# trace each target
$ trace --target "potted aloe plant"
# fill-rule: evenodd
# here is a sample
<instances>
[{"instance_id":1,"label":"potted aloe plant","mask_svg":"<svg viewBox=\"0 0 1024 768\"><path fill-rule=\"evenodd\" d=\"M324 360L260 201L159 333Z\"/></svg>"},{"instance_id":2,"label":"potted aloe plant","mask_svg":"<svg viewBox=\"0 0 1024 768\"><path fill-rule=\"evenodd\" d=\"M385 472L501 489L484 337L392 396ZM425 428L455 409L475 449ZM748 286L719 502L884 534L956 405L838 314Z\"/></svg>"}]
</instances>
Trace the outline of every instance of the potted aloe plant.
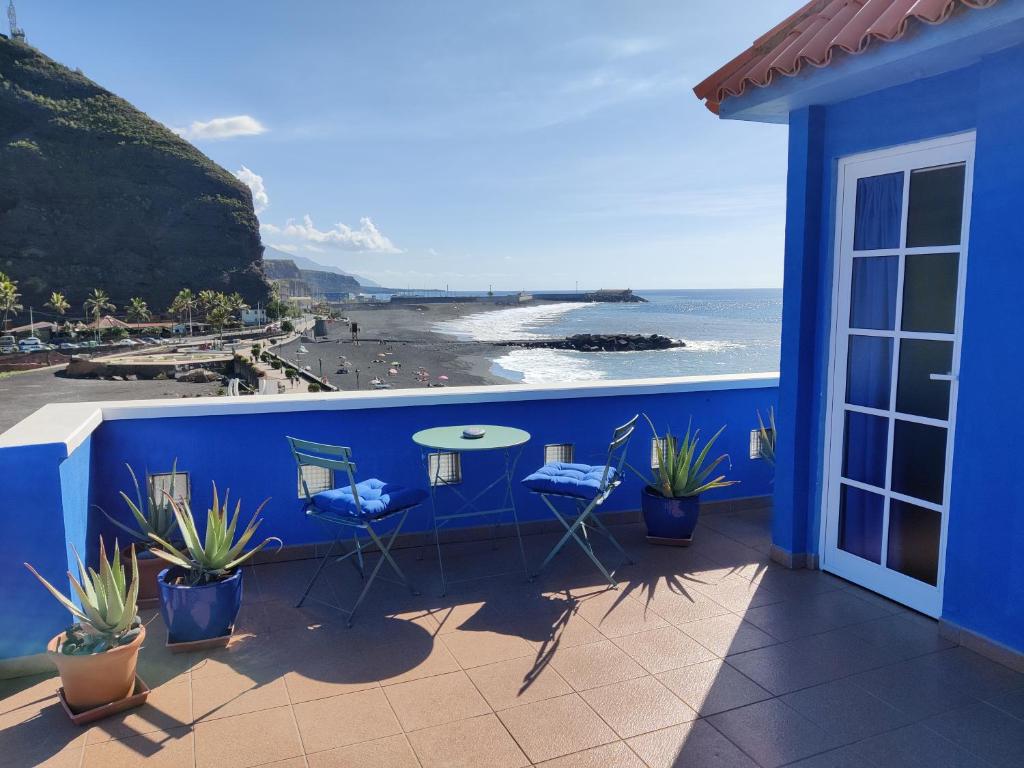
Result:
<instances>
[{"instance_id":1,"label":"potted aloe plant","mask_svg":"<svg viewBox=\"0 0 1024 768\"><path fill-rule=\"evenodd\" d=\"M165 562L150 551L155 544L151 537L170 542L178 542L178 525L171 502L175 495L175 480L177 476L177 461L175 460L172 469L170 486L166 494L158 491L152 482L147 481L147 494L144 500L138 479L132 467L126 464L134 486L135 494L134 502L124 490L120 492L138 527L132 528L118 520L101 508L97 507L109 521L133 537L139 549L138 554L139 604L142 608L155 606L159 598L157 576L165 566ZM122 563L127 563L130 547L125 547L121 552Z\"/></svg>"},{"instance_id":2,"label":"potted aloe plant","mask_svg":"<svg viewBox=\"0 0 1024 768\"><path fill-rule=\"evenodd\" d=\"M767 418L767 426L759 411L757 413L759 428L759 441L760 457L774 467L775 465L775 453L777 434L775 416L773 407L769 407Z\"/></svg>"},{"instance_id":3,"label":"potted aloe plant","mask_svg":"<svg viewBox=\"0 0 1024 768\"><path fill-rule=\"evenodd\" d=\"M211 508L207 512L204 537L200 537L197 524L188 502L171 499L172 506L184 544L180 548L155 535L149 534L157 545L151 552L171 564L158 575L161 611L168 630L168 645L175 646L213 640L226 643L232 631L242 600L242 573L240 566L269 544L276 541L280 547L281 539L270 537L246 551L262 520L259 516L269 498L259 505L242 532L235 538L242 504L237 501L233 514L229 512L229 490L221 502L214 482Z\"/></svg>"},{"instance_id":4,"label":"potted aloe plant","mask_svg":"<svg viewBox=\"0 0 1024 768\"><path fill-rule=\"evenodd\" d=\"M730 486L739 481L726 480L724 474L711 477L717 467L729 457L724 453L706 464L710 450L724 430L724 426L701 446L699 429L694 431L691 423L682 439L667 431L663 438L659 435L650 418L645 415L656 439L657 466L649 477L640 473L648 482L642 492L641 504L648 540L653 543L683 546L690 545L699 516L701 494L712 489Z\"/></svg>"},{"instance_id":5,"label":"potted aloe plant","mask_svg":"<svg viewBox=\"0 0 1024 768\"><path fill-rule=\"evenodd\" d=\"M26 567L72 615L76 622L48 642L47 653L58 669L62 685L62 697L71 713L84 713L131 697L135 688L138 653L146 634L137 612L138 574L134 548L130 547L132 574L130 582L115 549L109 562L102 538L99 544L99 571L86 567L76 551L79 578L68 572L70 586L81 607L64 595L27 563Z\"/></svg>"}]
</instances>

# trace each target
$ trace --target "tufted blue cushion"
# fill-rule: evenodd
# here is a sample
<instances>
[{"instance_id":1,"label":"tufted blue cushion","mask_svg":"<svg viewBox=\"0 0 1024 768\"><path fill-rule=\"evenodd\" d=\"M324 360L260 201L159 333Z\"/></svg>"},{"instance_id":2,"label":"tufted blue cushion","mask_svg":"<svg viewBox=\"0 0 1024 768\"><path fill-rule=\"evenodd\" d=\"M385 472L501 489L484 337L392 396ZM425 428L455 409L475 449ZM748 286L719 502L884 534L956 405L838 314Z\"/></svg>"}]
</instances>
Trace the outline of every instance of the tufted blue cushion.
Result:
<instances>
[{"instance_id":1,"label":"tufted blue cushion","mask_svg":"<svg viewBox=\"0 0 1024 768\"><path fill-rule=\"evenodd\" d=\"M601 479L606 467L571 463L551 462L522 480L523 485L535 492L565 495L589 500L597 496L601 489ZM608 483L615 479L616 470L613 466L609 471Z\"/></svg>"},{"instance_id":2,"label":"tufted blue cushion","mask_svg":"<svg viewBox=\"0 0 1024 768\"><path fill-rule=\"evenodd\" d=\"M362 510L362 518L367 519L380 518L420 503L428 495L425 490L406 487L371 478L356 484ZM312 498L313 507L320 512L353 517L358 517L359 513L354 500L351 487L345 486L317 493Z\"/></svg>"}]
</instances>

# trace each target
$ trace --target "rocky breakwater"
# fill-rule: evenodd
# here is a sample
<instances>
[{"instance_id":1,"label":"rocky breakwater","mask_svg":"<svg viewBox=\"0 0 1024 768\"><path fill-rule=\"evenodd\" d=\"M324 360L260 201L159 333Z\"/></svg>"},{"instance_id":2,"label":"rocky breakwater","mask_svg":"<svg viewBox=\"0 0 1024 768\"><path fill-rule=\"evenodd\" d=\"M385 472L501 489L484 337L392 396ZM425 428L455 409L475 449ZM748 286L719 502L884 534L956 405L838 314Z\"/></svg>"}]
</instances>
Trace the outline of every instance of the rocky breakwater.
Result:
<instances>
[{"instance_id":1,"label":"rocky breakwater","mask_svg":"<svg viewBox=\"0 0 1024 768\"><path fill-rule=\"evenodd\" d=\"M609 351L621 352L636 351L651 351L685 347L684 342L657 334L646 335L636 334L578 334L558 339L526 340L516 340L498 343L502 346L511 346L570 350L586 352Z\"/></svg>"}]
</instances>

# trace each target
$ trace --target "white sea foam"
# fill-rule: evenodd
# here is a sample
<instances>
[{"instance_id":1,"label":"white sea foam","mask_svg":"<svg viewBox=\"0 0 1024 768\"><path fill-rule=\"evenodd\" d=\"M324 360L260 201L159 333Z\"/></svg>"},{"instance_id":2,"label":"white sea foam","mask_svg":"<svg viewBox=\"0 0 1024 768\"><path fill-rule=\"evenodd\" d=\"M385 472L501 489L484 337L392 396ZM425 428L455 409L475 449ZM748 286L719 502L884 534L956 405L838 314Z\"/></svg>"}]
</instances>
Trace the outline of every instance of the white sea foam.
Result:
<instances>
[{"instance_id":1,"label":"white sea foam","mask_svg":"<svg viewBox=\"0 0 1024 768\"><path fill-rule=\"evenodd\" d=\"M433 328L435 332L450 335L462 339L481 341L500 341L514 339L535 339L550 338L551 335L537 330L566 313L591 305L587 303L566 302L546 305L513 308L476 313L453 319L434 323Z\"/></svg>"},{"instance_id":2,"label":"white sea foam","mask_svg":"<svg viewBox=\"0 0 1024 768\"><path fill-rule=\"evenodd\" d=\"M548 349L514 349L494 361L492 371L498 375L528 384L536 384L578 381L591 381L605 378L605 372L594 368L586 358L581 356L587 353L577 353Z\"/></svg>"},{"instance_id":3,"label":"white sea foam","mask_svg":"<svg viewBox=\"0 0 1024 768\"><path fill-rule=\"evenodd\" d=\"M719 340L684 340L685 346L679 351L704 352L719 352L736 349L742 349L747 346L741 343Z\"/></svg>"}]
</instances>

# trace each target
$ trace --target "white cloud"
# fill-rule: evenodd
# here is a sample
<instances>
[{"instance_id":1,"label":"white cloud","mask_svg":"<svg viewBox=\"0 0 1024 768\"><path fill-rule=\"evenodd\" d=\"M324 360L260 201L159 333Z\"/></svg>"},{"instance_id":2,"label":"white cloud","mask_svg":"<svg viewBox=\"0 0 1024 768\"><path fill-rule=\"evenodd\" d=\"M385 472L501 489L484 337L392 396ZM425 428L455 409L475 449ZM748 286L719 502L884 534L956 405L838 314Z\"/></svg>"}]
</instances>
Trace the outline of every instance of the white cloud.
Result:
<instances>
[{"instance_id":1,"label":"white cloud","mask_svg":"<svg viewBox=\"0 0 1024 768\"><path fill-rule=\"evenodd\" d=\"M298 253L300 249L299 245L280 243L266 243L266 245L280 251L292 254Z\"/></svg>"},{"instance_id":2,"label":"white cloud","mask_svg":"<svg viewBox=\"0 0 1024 768\"><path fill-rule=\"evenodd\" d=\"M262 224L260 228L269 233L300 241L308 250L316 250L317 246L352 252L402 253L388 237L381 233L369 217L362 217L358 228L353 228L343 223L338 223L332 228L324 230L315 226L310 215L306 214L300 222L290 218L282 228L272 224Z\"/></svg>"},{"instance_id":3,"label":"white cloud","mask_svg":"<svg viewBox=\"0 0 1024 768\"><path fill-rule=\"evenodd\" d=\"M232 138L242 136L258 135L266 132L267 128L255 118L249 115L239 115L235 116L214 118L208 121L194 121L186 128L174 128L173 130L184 138L191 140L212 140Z\"/></svg>"},{"instance_id":4,"label":"white cloud","mask_svg":"<svg viewBox=\"0 0 1024 768\"><path fill-rule=\"evenodd\" d=\"M260 214L269 206L270 202L262 177L243 165L240 169L233 174L249 187L251 191L255 213Z\"/></svg>"}]
</instances>

